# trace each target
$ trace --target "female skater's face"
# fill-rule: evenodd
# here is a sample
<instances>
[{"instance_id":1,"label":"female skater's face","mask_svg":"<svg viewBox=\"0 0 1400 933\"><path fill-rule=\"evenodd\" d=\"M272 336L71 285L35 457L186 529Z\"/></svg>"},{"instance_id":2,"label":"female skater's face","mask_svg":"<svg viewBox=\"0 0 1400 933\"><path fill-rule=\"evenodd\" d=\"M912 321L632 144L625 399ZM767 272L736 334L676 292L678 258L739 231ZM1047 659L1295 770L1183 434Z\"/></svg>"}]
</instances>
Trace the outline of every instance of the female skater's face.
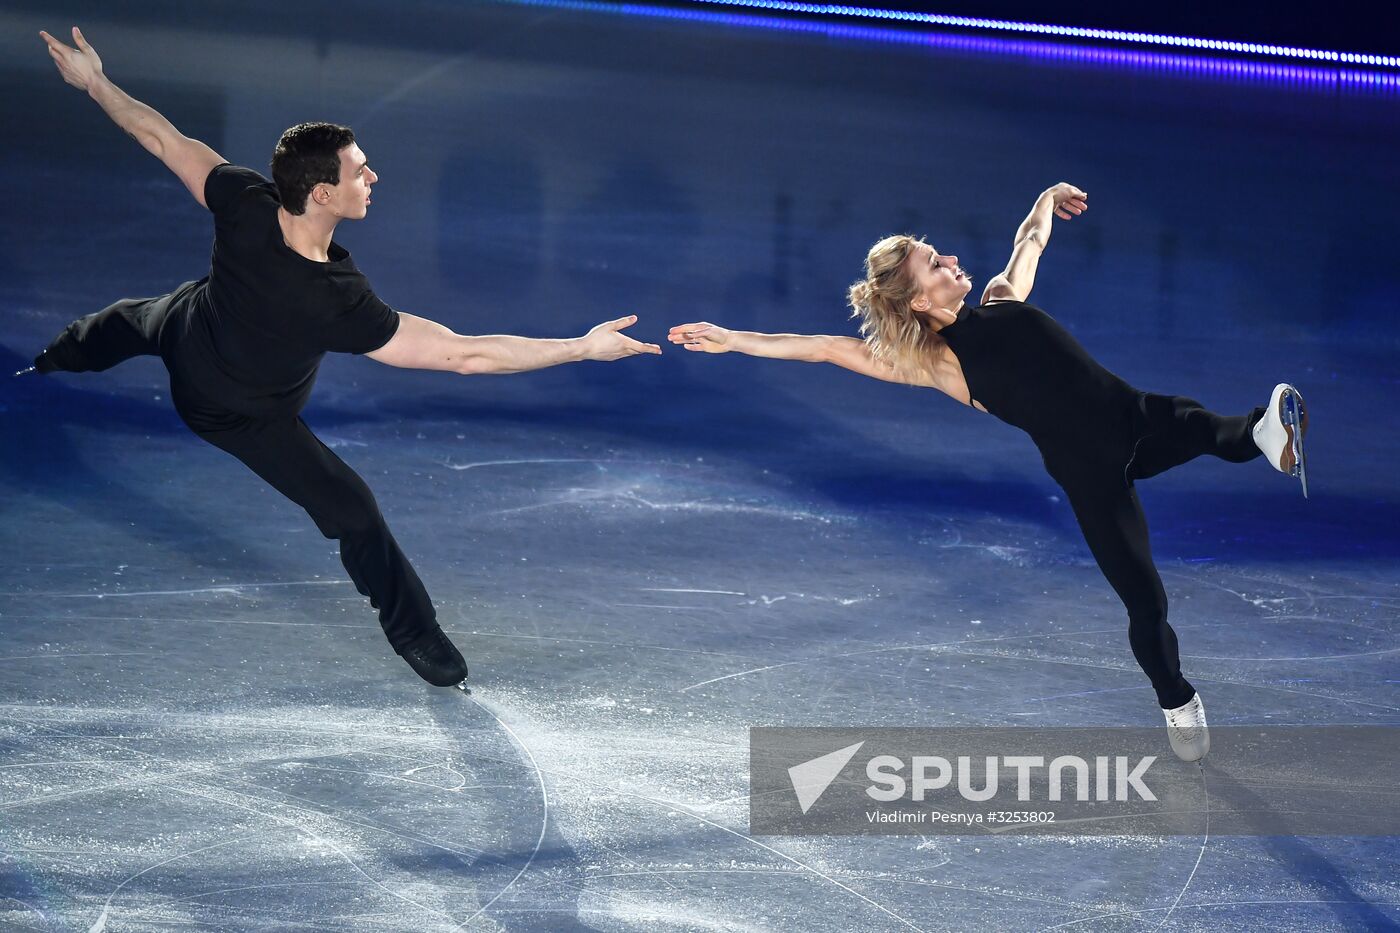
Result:
<instances>
[{"instance_id":1,"label":"female skater's face","mask_svg":"<svg viewBox=\"0 0 1400 933\"><path fill-rule=\"evenodd\" d=\"M366 158L356 143L340 150L340 173L338 185L325 187L331 193L327 205L337 217L354 220L363 219L366 215L370 200L371 187L379 178L369 167Z\"/></svg>"},{"instance_id":2,"label":"female skater's face","mask_svg":"<svg viewBox=\"0 0 1400 933\"><path fill-rule=\"evenodd\" d=\"M911 303L915 311L926 314L936 307L956 312L973 285L971 279L959 265L958 257L954 255L942 255L926 243L917 243L907 260L917 289L916 294Z\"/></svg>"}]
</instances>

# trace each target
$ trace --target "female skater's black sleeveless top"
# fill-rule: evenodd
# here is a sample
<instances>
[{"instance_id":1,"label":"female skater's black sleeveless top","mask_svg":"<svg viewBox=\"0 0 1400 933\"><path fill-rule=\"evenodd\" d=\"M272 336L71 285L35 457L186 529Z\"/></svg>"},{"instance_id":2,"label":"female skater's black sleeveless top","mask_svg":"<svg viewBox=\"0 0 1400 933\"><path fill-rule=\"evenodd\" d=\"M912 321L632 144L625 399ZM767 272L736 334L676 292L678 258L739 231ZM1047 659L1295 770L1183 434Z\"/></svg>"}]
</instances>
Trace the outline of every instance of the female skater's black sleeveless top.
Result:
<instances>
[{"instance_id":1,"label":"female skater's black sleeveless top","mask_svg":"<svg viewBox=\"0 0 1400 933\"><path fill-rule=\"evenodd\" d=\"M1044 311L1020 301L998 301L958 311L958 321L938 331L958 358L972 398L994 416L1027 432L1040 450L1049 473L1062 484L1083 480L1100 482L1115 475L1126 484L1126 470L1142 431L1139 391L1095 361L1069 333Z\"/></svg>"}]
</instances>

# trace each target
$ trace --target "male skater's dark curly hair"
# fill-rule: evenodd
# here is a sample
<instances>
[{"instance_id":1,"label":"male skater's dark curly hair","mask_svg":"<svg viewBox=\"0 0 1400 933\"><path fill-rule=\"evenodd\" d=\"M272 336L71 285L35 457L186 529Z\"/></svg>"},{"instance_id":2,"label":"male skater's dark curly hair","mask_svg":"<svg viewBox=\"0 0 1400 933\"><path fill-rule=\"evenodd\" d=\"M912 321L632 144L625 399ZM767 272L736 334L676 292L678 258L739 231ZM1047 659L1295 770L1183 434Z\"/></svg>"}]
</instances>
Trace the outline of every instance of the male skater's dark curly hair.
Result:
<instances>
[{"instance_id":1,"label":"male skater's dark curly hair","mask_svg":"<svg viewBox=\"0 0 1400 933\"><path fill-rule=\"evenodd\" d=\"M339 152L355 142L353 131L348 127L324 122L301 123L286 130L279 139L271 160L271 170L283 207L291 214L300 215L305 212L307 199L316 184L338 184L340 168Z\"/></svg>"}]
</instances>

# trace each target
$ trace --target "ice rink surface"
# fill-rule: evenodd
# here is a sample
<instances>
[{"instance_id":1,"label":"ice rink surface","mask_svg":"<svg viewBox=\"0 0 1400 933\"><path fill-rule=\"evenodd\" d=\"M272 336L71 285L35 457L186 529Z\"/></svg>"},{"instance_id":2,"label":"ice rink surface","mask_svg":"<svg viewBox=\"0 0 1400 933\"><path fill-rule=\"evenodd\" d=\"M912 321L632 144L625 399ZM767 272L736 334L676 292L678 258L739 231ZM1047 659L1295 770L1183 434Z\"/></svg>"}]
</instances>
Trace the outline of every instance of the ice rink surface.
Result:
<instances>
[{"instance_id":1,"label":"ice rink surface","mask_svg":"<svg viewBox=\"0 0 1400 933\"><path fill-rule=\"evenodd\" d=\"M305 420L367 480L472 668L472 695L424 687L392 652L327 542L305 516L178 422L158 359L136 360L108 373L0 381L0 928L19 930L1375 930L1397 926L1394 837L754 837L747 832L749 726L1157 725L1161 713L1127 646L1125 618L1025 436L933 392L876 382L830 367L690 354L666 344L665 355L496 378L402 372L350 357L327 359ZM1400 96L1124 65L521 6L411 4L390 24L361 3L293 12L257 2L240 12L73 13L116 81L232 160L262 169L282 128L309 118L350 123L380 178L369 219L337 233L387 302L465 332L568 336L630 311L645 341L692 319L772 331L852 333L841 300L870 242L891 231L923 233L984 282L1004 264L1015 228L1041 188L1065 179L1090 192L1090 212L1056 228L1032 297L1129 382L1235 413L1263 403L1277 380L1297 383L1311 407L1312 498L1262 463L1195 462L1140 485L1188 674L1217 724L1400 724L1400 507L1393 167ZM24 1L0 14L7 195L0 213L0 364L16 370L70 320L122 297L159 294L207 269L209 218L175 181L55 74L35 31L70 26Z\"/></svg>"}]
</instances>

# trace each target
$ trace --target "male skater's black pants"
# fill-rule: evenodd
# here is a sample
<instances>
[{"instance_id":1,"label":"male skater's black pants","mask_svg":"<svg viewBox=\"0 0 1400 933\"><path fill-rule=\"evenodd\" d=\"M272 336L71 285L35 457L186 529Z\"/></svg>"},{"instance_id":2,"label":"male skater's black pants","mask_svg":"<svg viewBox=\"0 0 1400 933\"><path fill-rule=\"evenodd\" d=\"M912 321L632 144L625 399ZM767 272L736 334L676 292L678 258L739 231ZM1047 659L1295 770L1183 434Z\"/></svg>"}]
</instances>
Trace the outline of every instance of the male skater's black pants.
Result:
<instances>
[{"instance_id":1,"label":"male skater's black pants","mask_svg":"<svg viewBox=\"0 0 1400 933\"><path fill-rule=\"evenodd\" d=\"M1050 469L1066 493L1088 545L1102 572L1125 605L1129 616L1129 639L1134 656L1150 680L1164 710L1187 704L1196 691L1181 674L1177 638L1167 620L1167 596L1152 558L1146 519L1132 480L1147 478L1207 453L1231 462L1244 462L1262 454L1252 440L1252 428L1265 411L1262 407L1244 416L1220 416L1188 398L1143 394L1140 398L1139 438L1128 467L1086 468L1080 463Z\"/></svg>"},{"instance_id":2,"label":"male skater's black pants","mask_svg":"<svg viewBox=\"0 0 1400 933\"><path fill-rule=\"evenodd\" d=\"M426 590L390 532L368 486L294 414L257 418L228 411L172 377L172 398L183 421L199 437L239 459L280 493L307 511L323 535L339 542L341 560L355 586L379 611L380 622L392 645L399 650L436 627L435 613ZM172 295L151 299L124 300L70 324L35 362L40 371L102 371L137 355L162 355L161 333L173 308ZM167 345L166 353L179 351Z\"/></svg>"}]
</instances>

